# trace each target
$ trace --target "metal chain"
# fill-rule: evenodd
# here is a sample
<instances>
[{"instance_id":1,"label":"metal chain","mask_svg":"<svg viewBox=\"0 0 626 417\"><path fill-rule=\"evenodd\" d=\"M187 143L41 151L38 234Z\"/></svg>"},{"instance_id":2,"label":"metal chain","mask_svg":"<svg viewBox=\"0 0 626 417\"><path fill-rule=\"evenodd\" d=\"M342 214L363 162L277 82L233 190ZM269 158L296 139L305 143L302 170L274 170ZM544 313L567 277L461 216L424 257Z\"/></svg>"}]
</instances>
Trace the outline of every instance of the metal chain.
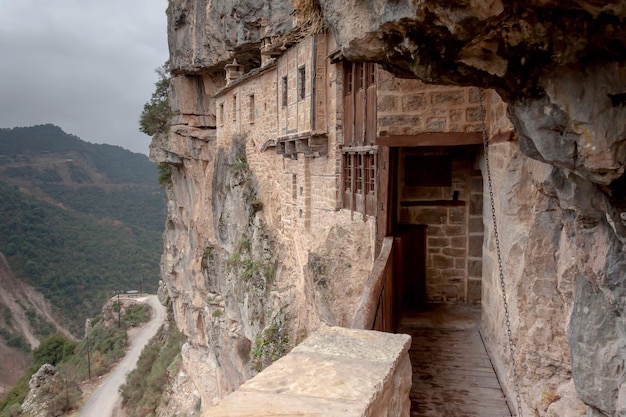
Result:
<instances>
[{"instance_id":1,"label":"metal chain","mask_svg":"<svg viewBox=\"0 0 626 417\"><path fill-rule=\"evenodd\" d=\"M499 273L500 284L504 307L510 357L513 372L514 386L516 398L518 417L523 416L518 373L517 373L515 357L515 347L512 334L510 316L505 283L502 258L497 223L493 187L489 159L488 140L485 122L485 114L483 104L482 90L479 88L479 101L482 125L482 136L484 151L490 201L493 226Z\"/></svg>"}]
</instances>

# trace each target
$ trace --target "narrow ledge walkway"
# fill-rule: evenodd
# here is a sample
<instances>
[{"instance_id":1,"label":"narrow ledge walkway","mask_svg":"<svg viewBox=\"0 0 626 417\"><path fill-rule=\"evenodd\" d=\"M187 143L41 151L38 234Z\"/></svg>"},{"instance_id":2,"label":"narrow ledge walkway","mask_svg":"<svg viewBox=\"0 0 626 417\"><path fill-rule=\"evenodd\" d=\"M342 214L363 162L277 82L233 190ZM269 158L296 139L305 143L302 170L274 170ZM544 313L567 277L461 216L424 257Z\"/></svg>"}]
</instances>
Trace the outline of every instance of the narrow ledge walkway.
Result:
<instances>
[{"instance_id":1,"label":"narrow ledge walkway","mask_svg":"<svg viewBox=\"0 0 626 417\"><path fill-rule=\"evenodd\" d=\"M398 332L409 334L413 339L409 354L413 370L413 386L410 394L411 406L411 417L511 417L511 413L479 333L480 306L434 304L429 307L429 311L405 314Z\"/></svg>"}]
</instances>

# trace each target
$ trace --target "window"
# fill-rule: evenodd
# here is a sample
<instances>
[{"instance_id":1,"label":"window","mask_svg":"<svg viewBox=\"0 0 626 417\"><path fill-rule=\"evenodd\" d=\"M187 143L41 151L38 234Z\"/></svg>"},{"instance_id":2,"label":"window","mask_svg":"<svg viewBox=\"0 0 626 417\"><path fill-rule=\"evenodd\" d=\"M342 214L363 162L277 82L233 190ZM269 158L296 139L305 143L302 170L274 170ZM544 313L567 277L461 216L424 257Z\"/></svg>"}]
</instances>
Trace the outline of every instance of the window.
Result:
<instances>
[{"instance_id":1,"label":"window","mask_svg":"<svg viewBox=\"0 0 626 417\"><path fill-rule=\"evenodd\" d=\"M344 153L343 156L343 184L344 192L351 192L352 186L352 154L348 153Z\"/></svg>"},{"instance_id":2,"label":"window","mask_svg":"<svg viewBox=\"0 0 626 417\"><path fill-rule=\"evenodd\" d=\"M250 95L249 98L249 119L250 123L253 123L255 119L255 97L254 95Z\"/></svg>"},{"instance_id":3,"label":"window","mask_svg":"<svg viewBox=\"0 0 626 417\"><path fill-rule=\"evenodd\" d=\"M346 80L345 79L346 85L346 94L350 94L352 92L353 84L353 76L352 65L351 63L346 66L345 74Z\"/></svg>"},{"instance_id":4,"label":"window","mask_svg":"<svg viewBox=\"0 0 626 417\"><path fill-rule=\"evenodd\" d=\"M295 200L297 197L297 176L296 174L292 174L292 198Z\"/></svg>"},{"instance_id":5,"label":"window","mask_svg":"<svg viewBox=\"0 0 626 417\"><path fill-rule=\"evenodd\" d=\"M365 86L365 64L361 63L357 63L358 64L355 64L356 68L357 78L357 90L362 90Z\"/></svg>"},{"instance_id":6,"label":"window","mask_svg":"<svg viewBox=\"0 0 626 417\"><path fill-rule=\"evenodd\" d=\"M306 90L306 76L305 67L303 66L298 69L298 100L302 100L305 98Z\"/></svg>"},{"instance_id":7,"label":"window","mask_svg":"<svg viewBox=\"0 0 626 417\"><path fill-rule=\"evenodd\" d=\"M377 148L375 146L364 148L343 148L342 153L342 207L354 211L362 212L365 215L376 215L376 197L377 165Z\"/></svg>"},{"instance_id":8,"label":"window","mask_svg":"<svg viewBox=\"0 0 626 417\"><path fill-rule=\"evenodd\" d=\"M368 153L364 155L365 187L365 193L369 195L375 195L376 187L376 153Z\"/></svg>"},{"instance_id":9,"label":"window","mask_svg":"<svg viewBox=\"0 0 626 417\"><path fill-rule=\"evenodd\" d=\"M355 163L355 189L356 193L361 194L363 193L363 175L364 173L363 156L360 152L354 155Z\"/></svg>"},{"instance_id":10,"label":"window","mask_svg":"<svg viewBox=\"0 0 626 417\"><path fill-rule=\"evenodd\" d=\"M232 119L235 120L236 120L237 102L237 94L233 95L232 108Z\"/></svg>"},{"instance_id":11,"label":"window","mask_svg":"<svg viewBox=\"0 0 626 417\"><path fill-rule=\"evenodd\" d=\"M282 77L282 100L281 100L283 108L287 106L288 91L287 90L288 87L287 76L283 76L285 77Z\"/></svg>"},{"instance_id":12,"label":"window","mask_svg":"<svg viewBox=\"0 0 626 417\"><path fill-rule=\"evenodd\" d=\"M224 115L224 103L220 103L219 110L219 115L220 125L224 125L225 116Z\"/></svg>"},{"instance_id":13,"label":"window","mask_svg":"<svg viewBox=\"0 0 626 417\"><path fill-rule=\"evenodd\" d=\"M377 116L376 63L344 62L343 73L344 94L343 99L343 144L347 146L374 146L376 142L377 128Z\"/></svg>"}]
</instances>

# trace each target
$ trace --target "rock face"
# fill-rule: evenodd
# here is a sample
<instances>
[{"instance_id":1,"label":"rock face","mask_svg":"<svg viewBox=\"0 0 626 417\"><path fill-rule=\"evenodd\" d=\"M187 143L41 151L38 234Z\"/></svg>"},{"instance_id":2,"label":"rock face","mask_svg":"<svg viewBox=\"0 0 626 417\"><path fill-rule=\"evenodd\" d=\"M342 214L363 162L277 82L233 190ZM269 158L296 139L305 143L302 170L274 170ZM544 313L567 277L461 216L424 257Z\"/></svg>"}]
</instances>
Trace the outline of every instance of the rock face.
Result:
<instances>
[{"instance_id":1,"label":"rock face","mask_svg":"<svg viewBox=\"0 0 626 417\"><path fill-rule=\"evenodd\" d=\"M376 61L395 74L439 84L471 85L495 89L506 102L519 142L490 146L490 159L516 359L526 415L624 415L626 393L624 317L626 313L626 191L626 6L622 0L530 1L471 0L456 2L398 0L390 2L322 0L304 3L320 7L325 21L347 59ZM170 134L153 140L151 159L173 165L162 268L173 302L177 325L191 340L182 352L187 374L197 383L204 408L238 386L323 321L340 326L372 261L373 248L356 245L374 232L374 225L324 227L317 233L291 237L259 203L274 205L278 199L267 185L273 176L258 178L249 168L250 145L233 147L217 142L214 93L224 85L223 66L235 58L248 69L258 64L260 42L290 29L292 5L286 0L260 2L174 0L168 8L170 48L174 75L171 103L176 114ZM486 216L483 258L483 328L490 349L509 390L513 387L495 253L493 227ZM319 267L340 278L331 289L321 288L310 271ZM357 268L345 268L328 254L339 247L351 247L343 242L349 235L354 245L342 258ZM486 198L484 213L492 211Z\"/></svg>"}]
</instances>

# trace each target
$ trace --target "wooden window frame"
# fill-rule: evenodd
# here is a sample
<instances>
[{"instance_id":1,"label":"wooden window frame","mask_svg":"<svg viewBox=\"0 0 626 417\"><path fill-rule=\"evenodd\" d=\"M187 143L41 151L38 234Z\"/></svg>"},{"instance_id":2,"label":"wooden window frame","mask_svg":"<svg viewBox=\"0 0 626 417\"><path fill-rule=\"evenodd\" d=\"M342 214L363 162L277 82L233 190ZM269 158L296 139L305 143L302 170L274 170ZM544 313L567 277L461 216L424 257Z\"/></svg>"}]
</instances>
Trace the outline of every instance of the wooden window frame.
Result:
<instances>
[{"instance_id":1,"label":"wooden window frame","mask_svg":"<svg viewBox=\"0 0 626 417\"><path fill-rule=\"evenodd\" d=\"M297 84L298 92L298 101L304 100L306 96L306 68L305 66L301 66L298 70Z\"/></svg>"},{"instance_id":2,"label":"wooden window frame","mask_svg":"<svg viewBox=\"0 0 626 417\"><path fill-rule=\"evenodd\" d=\"M342 188L341 197L342 201L341 208L359 212L364 215L376 216L377 185L378 165L378 149L375 145L366 147L346 147L342 148L342 165L341 169L342 175L341 182Z\"/></svg>"},{"instance_id":3,"label":"wooden window frame","mask_svg":"<svg viewBox=\"0 0 626 417\"><path fill-rule=\"evenodd\" d=\"M288 84L287 75L283 76L281 80L282 88L281 95L282 93L281 106L285 108L288 104Z\"/></svg>"},{"instance_id":4,"label":"wooden window frame","mask_svg":"<svg viewBox=\"0 0 626 417\"><path fill-rule=\"evenodd\" d=\"M254 123L255 119L255 98L254 94L250 94L249 97L249 121L250 123Z\"/></svg>"}]
</instances>

